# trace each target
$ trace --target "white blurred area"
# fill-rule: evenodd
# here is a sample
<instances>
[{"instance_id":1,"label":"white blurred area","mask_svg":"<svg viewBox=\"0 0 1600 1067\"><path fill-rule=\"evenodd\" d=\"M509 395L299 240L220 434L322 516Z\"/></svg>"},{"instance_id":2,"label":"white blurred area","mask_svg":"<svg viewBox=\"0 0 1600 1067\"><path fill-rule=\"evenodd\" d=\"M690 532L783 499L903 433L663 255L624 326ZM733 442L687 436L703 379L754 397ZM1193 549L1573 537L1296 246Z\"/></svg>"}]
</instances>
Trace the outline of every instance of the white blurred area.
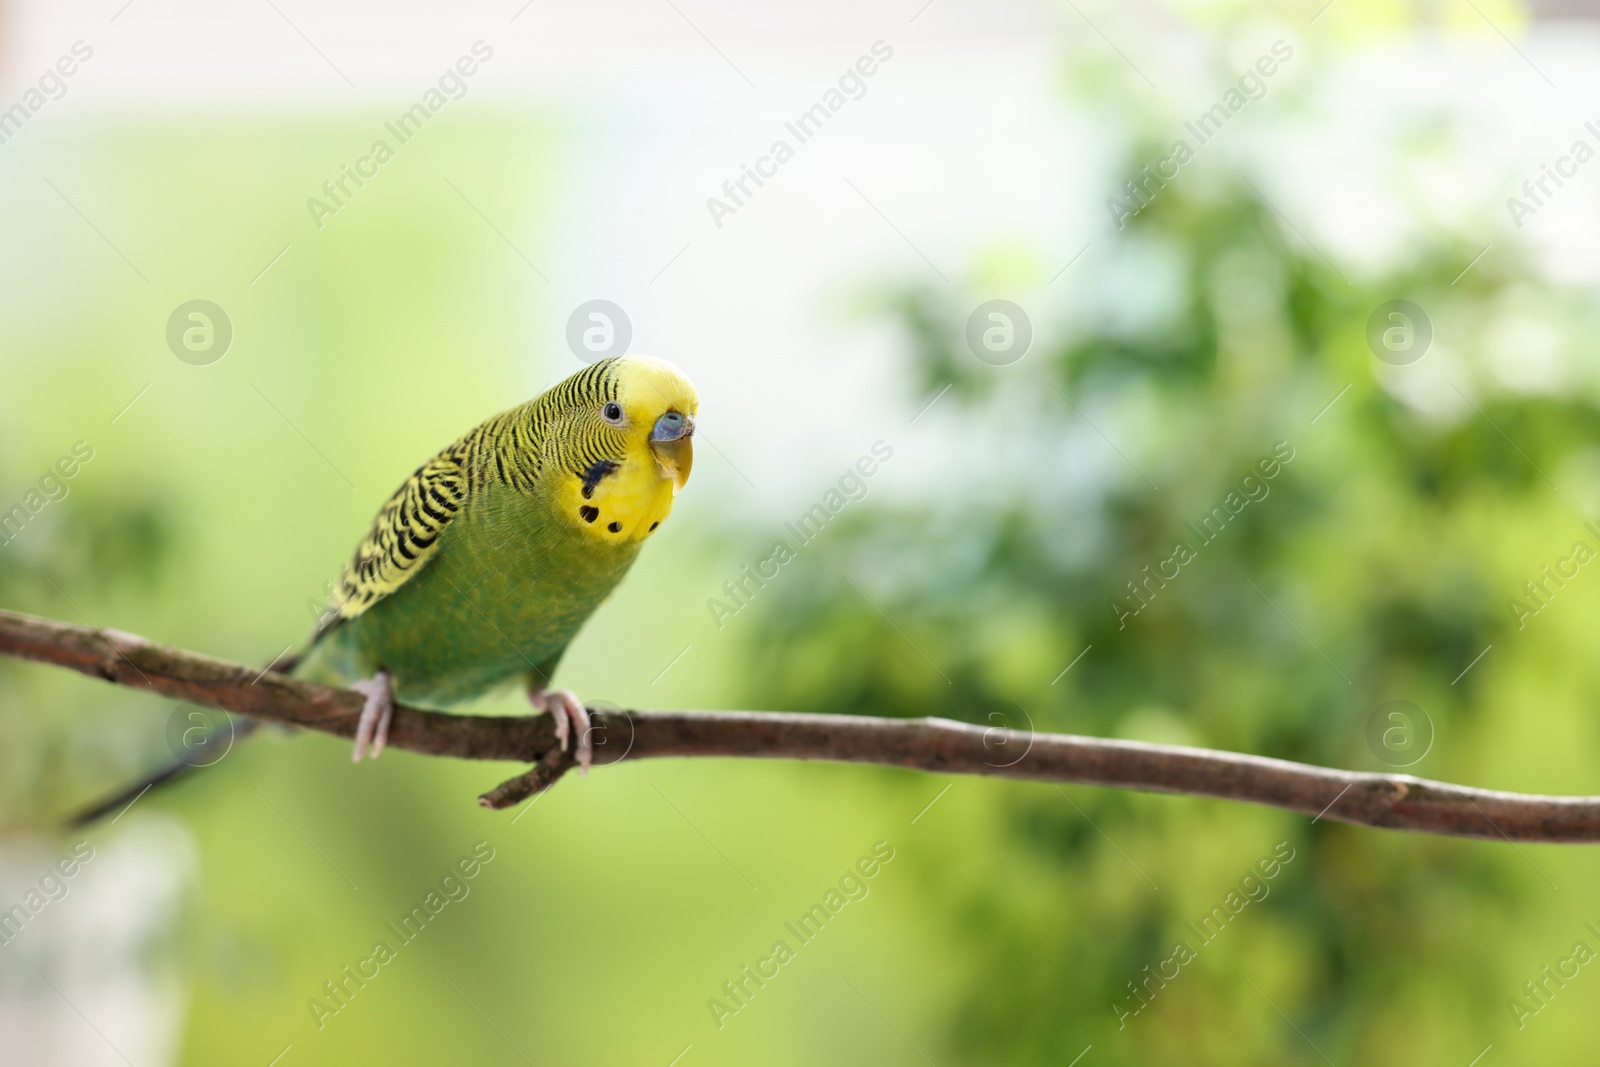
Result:
<instances>
[{"instance_id":1,"label":"white blurred area","mask_svg":"<svg viewBox=\"0 0 1600 1067\"><path fill-rule=\"evenodd\" d=\"M38 910L0 946L0 1061L13 1067L151 1065L176 1062L185 995L170 959L184 900L196 866L193 838L170 818L131 815L119 827L92 835L94 840L10 838L0 842L0 911L29 907L29 897ZM66 858L73 875L62 878L56 865ZM73 866L74 845L89 860Z\"/></svg>"},{"instance_id":2,"label":"white blurred area","mask_svg":"<svg viewBox=\"0 0 1600 1067\"><path fill-rule=\"evenodd\" d=\"M804 475L809 460L824 481L882 436L900 440L910 415L888 399L893 337L852 309L852 290L912 273L942 287L938 271L958 286L974 249L990 242L1038 242L1052 274L1080 249L1093 176L1071 150L1059 99L1059 14L1043 3L946 0L769 8L699 0L643 0L592 5L533 3L311 5L299 0L212 3L135 0L130 4L0 0L5 15L0 99L8 100L78 38L96 52L54 110L176 121L186 114L324 115L341 109L388 114L404 108L477 39L496 51L443 121L465 120L472 109L533 108L555 116L566 138L555 244L528 250L548 278L547 307L570 309L594 297L614 300L632 316L635 351L663 355L683 365L701 388L706 439L739 467L708 455L696 470L781 511L819 491ZM894 52L855 99L719 229L705 202L752 162L879 40ZM530 342L564 350L564 322L531 319Z\"/></svg>"},{"instance_id":3,"label":"white blurred area","mask_svg":"<svg viewBox=\"0 0 1600 1067\"><path fill-rule=\"evenodd\" d=\"M718 452L699 467L755 509L785 514L879 437L903 444L895 480L919 489L948 472L950 428L935 411L912 427L902 385L904 337L862 302L876 285L919 283L950 293L953 307L1005 296L1033 312L1036 347L1058 343L1078 305L1105 299L1099 252L1119 240L1104 199L1127 175L1113 172L1117 117L1149 107L1145 81L1176 115L1199 113L1223 91L1214 57L1241 71L1279 37L1300 56L1178 180L1201 183L1225 156L1254 158L1267 177L1263 190L1298 230L1351 273L1378 274L1400 251L1453 234L1478 247L1527 241L1546 247L1551 270L1580 281L1599 277L1597 166L1519 233L1499 205L1600 113L1600 39L1578 0L1546 4L1547 21L1505 4L1424 4L1381 18L1350 0L1275 6L1058 4L1032 0L747 5L715 0L631 0L587 5L518 0L453 5L285 0L0 0L0 99L8 100L79 38L97 50L56 110L172 120L198 113L301 115L402 110L476 39L496 52L444 121L462 121L472 109L525 108L556 116L564 137L557 234L531 253L549 279L540 295L552 309L609 298L631 314L635 349L681 363L702 389L705 438ZM719 228L706 205L878 40L894 52L854 99ZM1087 100L1065 57L1120 67L1127 100ZM564 319L530 312L529 344L563 349ZM1436 151L1397 168L1396 153L1450 129ZM1021 251L1027 271L984 272L984 258Z\"/></svg>"}]
</instances>

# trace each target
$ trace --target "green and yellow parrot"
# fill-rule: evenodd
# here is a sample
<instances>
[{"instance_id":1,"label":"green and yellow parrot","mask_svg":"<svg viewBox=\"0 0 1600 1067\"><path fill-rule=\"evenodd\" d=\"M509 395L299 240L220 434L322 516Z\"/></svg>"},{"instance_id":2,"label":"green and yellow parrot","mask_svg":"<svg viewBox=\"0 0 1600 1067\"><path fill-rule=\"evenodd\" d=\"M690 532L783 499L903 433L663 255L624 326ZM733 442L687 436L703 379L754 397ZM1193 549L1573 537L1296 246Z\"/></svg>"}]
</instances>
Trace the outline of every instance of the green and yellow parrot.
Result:
<instances>
[{"instance_id":1,"label":"green and yellow parrot","mask_svg":"<svg viewBox=\"0 0 1600 1067\"><path fill-rule=\"evenodd\" d=\"M388 499L338 582L333 603L292 673L310 680L353 687L367 696L352 754L356 761L382 752L395 701L446 710L520 678L534 706L552 714L564 749L575 732L577 761L586 769L592 757L586 711L574 693L549 687L556 666L581 625L618 584L645 542L663 522L690 474L698 394L674 365L648 356L599 360L531 400L483 422L427 461Z\"/></svg>"}]
</instances>

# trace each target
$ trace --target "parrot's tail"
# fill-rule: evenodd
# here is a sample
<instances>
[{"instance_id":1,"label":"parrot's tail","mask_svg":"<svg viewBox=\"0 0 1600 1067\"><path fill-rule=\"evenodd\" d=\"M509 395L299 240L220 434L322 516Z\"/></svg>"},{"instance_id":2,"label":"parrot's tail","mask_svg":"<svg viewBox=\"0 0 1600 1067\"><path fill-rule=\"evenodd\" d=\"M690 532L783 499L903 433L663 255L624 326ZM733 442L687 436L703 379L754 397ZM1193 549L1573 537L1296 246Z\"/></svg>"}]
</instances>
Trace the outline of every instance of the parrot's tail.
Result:
<instances>
[{"instance_id":1,"label":"parrot's tail","mask_svg":"<svg viewBox=\"0 0 1600 1067\"><path fill-rule=\"evenodd\" d=\"M69 817L64 824L67 829L83 828L131 804L152 789L183 777L189 772L200 769L211 764L197 762L192 757L176 759L155 772L84 807ZM233 726L231 744L237 744L249 738L262 724L252 719L239 719ZM292 671L301 659L300 655L278 658L266 666L280 672Z\"/></svg>"}]
</instances>

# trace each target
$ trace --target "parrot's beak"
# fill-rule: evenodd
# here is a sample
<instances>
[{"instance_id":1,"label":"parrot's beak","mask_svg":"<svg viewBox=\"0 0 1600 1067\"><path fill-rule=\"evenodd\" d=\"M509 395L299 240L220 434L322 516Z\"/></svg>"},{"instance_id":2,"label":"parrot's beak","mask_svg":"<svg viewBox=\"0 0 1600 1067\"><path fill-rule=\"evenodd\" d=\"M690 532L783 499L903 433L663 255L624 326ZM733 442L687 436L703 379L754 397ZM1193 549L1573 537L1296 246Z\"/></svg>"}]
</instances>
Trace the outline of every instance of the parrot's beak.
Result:
<instances>
[{"instance_id":1,"label":"parrot's beak","mask_svg":"<svg viewBox=\"0 0 1600 1067\"><path fill-rule=\"evenodd\" d=\"M689 479L693 461L692 437L694 430L694 418L676 411L669 411L657 420L651 432L650 443L663 475L674 483L675 490L681 490Z\"/></svg>"}]
</instances>

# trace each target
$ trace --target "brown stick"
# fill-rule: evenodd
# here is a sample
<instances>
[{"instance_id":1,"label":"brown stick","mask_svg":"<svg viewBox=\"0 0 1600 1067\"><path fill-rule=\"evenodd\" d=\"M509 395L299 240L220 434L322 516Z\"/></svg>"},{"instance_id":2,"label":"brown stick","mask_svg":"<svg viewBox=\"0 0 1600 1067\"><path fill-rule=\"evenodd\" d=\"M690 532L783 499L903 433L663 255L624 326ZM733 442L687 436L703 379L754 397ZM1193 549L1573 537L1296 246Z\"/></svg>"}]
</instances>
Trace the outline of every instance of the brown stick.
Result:
<instances>
[{"instance_id":1,"label":"brown stick","mask_svg":"<svg viewBox=\"0 0 1600 1067\"><path fill-rule=\"evenodd\" d=\"M904 719L760 712L654 712L593 709L596 766L642 758L707 756L841 761L903 767L945 774L972 774L1139 789L1252 802L1346 823L1452 836L1555 843L1600 842L1600 797L1555 797L1483 790L1406 776L1342 771L1249 755L1147 743L981 727L938 718ZM156 644L137 636L0 611L0 653L66 667L97 678L250 717L351 737L364 699L360 695ZM388 745L428 755L534 763L533 768L480 797L485 807L506 808L554 784L573 764L570 754L557 749L549 716L495 717L449 714L403 707L396 707Z\"/></svg>"}]
</instances>

